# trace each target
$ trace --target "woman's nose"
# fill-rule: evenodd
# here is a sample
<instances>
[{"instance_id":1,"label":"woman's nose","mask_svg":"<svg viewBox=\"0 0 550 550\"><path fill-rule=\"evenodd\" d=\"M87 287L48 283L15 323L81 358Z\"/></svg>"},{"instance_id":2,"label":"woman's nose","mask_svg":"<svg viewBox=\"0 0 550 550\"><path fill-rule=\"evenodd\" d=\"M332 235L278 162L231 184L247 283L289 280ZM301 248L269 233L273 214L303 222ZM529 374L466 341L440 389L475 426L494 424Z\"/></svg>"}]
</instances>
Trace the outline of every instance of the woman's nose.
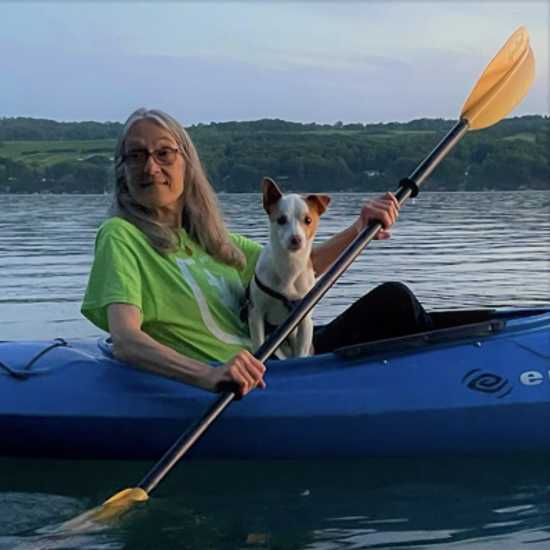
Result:
<instances>
[{"instance_id":1,"label":"woman's nose","mask_svg":"<svg viewBox=\"0 0 550 550\"><path fill-rule=\"evenodd\" d=\"M144 171L149 174L153 174L157 172L161 170L159 165L152 154L149 154L144 166Z\"/></svg>"}]
</instances>

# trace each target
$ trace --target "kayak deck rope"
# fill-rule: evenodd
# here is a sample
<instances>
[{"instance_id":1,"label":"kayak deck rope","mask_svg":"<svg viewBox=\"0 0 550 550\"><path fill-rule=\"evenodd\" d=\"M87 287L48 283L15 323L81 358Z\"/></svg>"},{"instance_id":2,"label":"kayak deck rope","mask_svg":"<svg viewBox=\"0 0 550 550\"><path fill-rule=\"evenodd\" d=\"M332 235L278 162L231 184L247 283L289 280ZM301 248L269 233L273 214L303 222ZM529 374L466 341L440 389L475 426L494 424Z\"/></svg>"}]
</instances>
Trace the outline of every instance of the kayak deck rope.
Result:
<instances>
[{"instance_id":1,"label":"kayak deck rope","mask_svg":"<svg viewBox=\"0 0 550 550\"><path fill-rule=\"evenodd\" d=\"M50 351L58 347L62 347L69 346L68 342L62 338L55 338L52 344L51 344L42 350L33 357L19 370L13 368L0 361L0 368L4 369L10 375L19 380L23 380L28 378L32 374L31 369L34 364L43 356Z\"/></svg>"}]
</instances>

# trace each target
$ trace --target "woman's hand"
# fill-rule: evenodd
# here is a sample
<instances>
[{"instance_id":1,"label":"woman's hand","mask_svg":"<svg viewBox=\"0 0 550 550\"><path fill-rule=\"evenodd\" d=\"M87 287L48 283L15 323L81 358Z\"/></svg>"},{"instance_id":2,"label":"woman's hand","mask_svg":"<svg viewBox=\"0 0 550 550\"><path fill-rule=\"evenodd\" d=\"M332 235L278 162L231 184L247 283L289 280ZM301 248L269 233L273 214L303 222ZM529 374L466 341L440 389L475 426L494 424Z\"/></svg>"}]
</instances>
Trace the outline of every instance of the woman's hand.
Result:
<instances>
[{"instance_id":1,"label":"woman's hand","mask_svg":"<svg viewBox=\"0 0 550 550\"><path fill-rule=\"evenodd\" d=\"M243 396L256 387L265 389L266 385L263 376L266 370L265 366L259 361L248 351L243 349L229 361L221 367L215 368L221 377L216 384L216 391L235 391L239 398Z\"/></svg>"},{"instance_id":2,"label":"woman's hand","mask_svg":"<svg viewBox=\"0 0 550 550\"><path fill-rule=\"evenodd\" d=\"M109 327L113 341L113 354L118 359L132 364L137 367L211 391L235 391L240 398L256 386L265 388L264 376L265 366L246 350L242 350L224 366L216 367L183 355L155 340L141 330L141 311L134 305L113 303L107 307Z\"/></svg>"},{"instance_id":3,"label":"woman's hand","mask_svg":"<svg viewBox=\"0 0 550 550\"><path fill-rule=\"evenodd\" d=\"M389 192L384 195L376 199L367 201L363 206L360 214L354 223L321 244L313 247L311 257L316 276L322 275L354 240L360 233L364 229L368 226L371 221L378 220L382 223L383 229L377 232L376 239L388 239L391 235L389 230L398 217L399 208L399 204L396 198L392 193Z\"/></svg>"},{"instance_id":4,"label":"woman's hand","mask_svg":"<svg viewBox=\"0 0 550 550\"><path fill-rule=\"evenodd\" d=\"M357 235L364 229L374 220L379 221L384 226L377 234L375 239L379 240L388 239L391 235L390 228L395 222L399 214L399 204L393 193L387 192L382 196L372 200L367 201L363 206L360 215L352 226L356 229Z\"/></svg>"}]
</instances>

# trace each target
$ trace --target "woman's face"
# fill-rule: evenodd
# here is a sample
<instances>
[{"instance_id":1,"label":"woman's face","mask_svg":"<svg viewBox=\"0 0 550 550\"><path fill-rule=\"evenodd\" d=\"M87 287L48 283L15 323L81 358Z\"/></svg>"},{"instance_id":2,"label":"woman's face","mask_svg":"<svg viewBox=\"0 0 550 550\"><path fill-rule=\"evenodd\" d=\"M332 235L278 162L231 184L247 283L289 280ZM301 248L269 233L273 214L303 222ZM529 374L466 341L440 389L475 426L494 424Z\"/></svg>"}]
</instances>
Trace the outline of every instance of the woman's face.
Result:
<instances>
[{"instance_id":1,"label":"woman's face","mask_svg":"<svg viewBox=\"0 0 550 550\"><path fill-rule=\"evenodd\" d=\"M159 221L163 221L172 213L180 213L183 199L185 163L177 143L171 133L151 120L144 119L136 122L132 125L126 137L124 155L126 178L130 195L139 204L153 211L159 217Z\"/></svg>"}]
</instances>

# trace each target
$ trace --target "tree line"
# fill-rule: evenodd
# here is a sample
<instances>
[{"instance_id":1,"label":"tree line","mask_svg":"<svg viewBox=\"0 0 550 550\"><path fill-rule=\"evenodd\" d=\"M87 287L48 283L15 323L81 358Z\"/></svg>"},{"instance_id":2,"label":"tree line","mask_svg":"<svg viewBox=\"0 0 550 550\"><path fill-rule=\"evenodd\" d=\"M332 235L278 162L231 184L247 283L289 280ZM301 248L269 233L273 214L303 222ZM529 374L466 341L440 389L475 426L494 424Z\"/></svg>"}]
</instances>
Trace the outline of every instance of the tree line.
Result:
<instances>
[{"instance_id":1,"label":"tree line","mask_svg":"<svg viewBox=\"0 0 550 550\"><path fill-rule=\"evenodd\" d=\"M304 124L273 119L255 121L197 124L188 129L198 149L210 179L219 192L257 192L262 176L271 176L287 190L310 191L377 191L394 189L401 178L406 177L455 123L445 119L418 119L406 123L354 124ZM112 153L103 146L94 148L94 141L117 138L123 126L116 122L63 122L26 118L0 118L0 192L46 192L99 193L109 191L113 183ZM426 188L437 190L550 189L550 117L532 115L505 119L495 126L479 132L470 132L440 165L431 177L434 184ZM64 159L38 163L32 160L37 150L20 151L18 156L7 154L12 143L30 141L57 144L56 154L62 150L69 155ZM86 155L80 154L75 141L87 141Z\"/></svg>"}]
</instances>

